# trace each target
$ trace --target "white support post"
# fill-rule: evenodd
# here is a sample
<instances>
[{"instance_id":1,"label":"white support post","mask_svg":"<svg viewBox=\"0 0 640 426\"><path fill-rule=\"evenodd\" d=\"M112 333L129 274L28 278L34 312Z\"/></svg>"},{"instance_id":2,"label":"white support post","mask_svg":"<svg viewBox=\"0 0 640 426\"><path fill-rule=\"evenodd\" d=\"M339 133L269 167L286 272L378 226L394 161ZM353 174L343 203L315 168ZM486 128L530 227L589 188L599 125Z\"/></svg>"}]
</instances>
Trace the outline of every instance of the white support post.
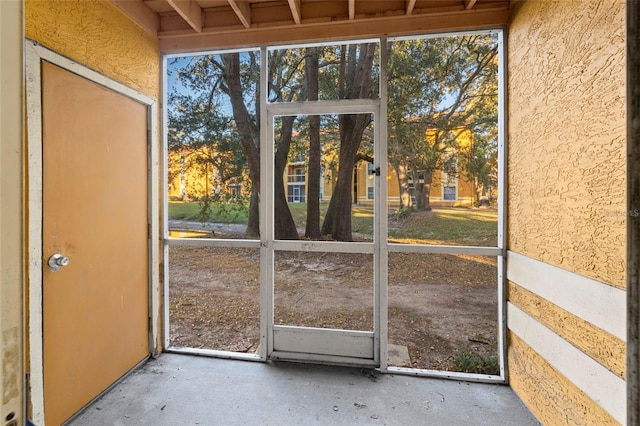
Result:
<instances>
[{"instance_id":1,"label":"white support post","mask_svg":"<svg viewBox=\"0 0 640 426\"><path fill-rule=\"evenodd\" d=\"M274 164L273 133L273 119L267 109L268 95L268 51L266 47L262 47L260 51L261 66L260 71L260 153L260 279L261 286L260 329L261 350L259 355L264 361L273 349L273 343L272 339L273 333L273 299L274 257L272 244L273 238L273 168Z\"/></svg>"},{"instance_id":2,"label":"white support post","mask_svg":"<svg viewBox=\"0 0 640 426\"><path fill-rule=\"evenodd\" d=\"M500 376L504 381L508 381L507 356L507 338L506 334L507 322L506 271L506 223L507 199L506 195L507 189L507 145L506 140L507 134L506 111L506 44L504 31L500 30L498 34L498 117L498 215L497 244L500 251L498 258L498 349L500 364Z\"/></svg>"},{"instance_id":3,"label":"white support post","mask_svg":"<svg viewBox=\"0 0 640 426\"><path fill-rule=\"evenodd\" d=\"M376 233L375 242L378 248L375 253L375 264L380 266L375 269L378 273L377 284L378 301L377 314L378 322L375 329L378 333L380 356L380 370L384 372L388 369L388 216L387 209L388 187L387 182L388 170L388 124L387 111L388 93L387 76L388 54L386 37L382 37L379 44L380 52L380 79L379 83L380 103L379 115L376 120L378 139L375 144L374 152L377 165L380 169L380 175L376 180L376 210L373 218L379 218L376 222L377 228L374 229Z\"/></svg>"}]
</instances>

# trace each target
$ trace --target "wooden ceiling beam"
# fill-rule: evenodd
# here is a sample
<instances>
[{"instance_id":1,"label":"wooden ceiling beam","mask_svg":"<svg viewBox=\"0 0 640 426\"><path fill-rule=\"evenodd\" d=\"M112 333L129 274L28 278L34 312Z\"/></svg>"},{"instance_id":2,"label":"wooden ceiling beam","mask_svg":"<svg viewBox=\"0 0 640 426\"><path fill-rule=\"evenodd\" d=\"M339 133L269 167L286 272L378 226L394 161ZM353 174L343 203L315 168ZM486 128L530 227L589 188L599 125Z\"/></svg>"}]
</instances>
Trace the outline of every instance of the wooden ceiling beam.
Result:
<instances>
[{"instance_id":1,"label":"wooden ceiling beam","mask_svg":"<svg viewBox=\"0 0 640 426\"><path fill-rule=\"evenodd\" d=\"M464 6L466 10L469 10L473 8L477 1L478 0L464 0Z\"/></svg>"},{"instance_id":2,"label":"wooden ceiling beam","mask_svg":"<svg viewBox=\"0 0 640 426\"><path fill-rule=\"evenodd\" d=\"M195 0L167 0L167 2L190 26L194 30L198 33L202 32L203 25L202 10Z\"/></svg>"},{"instance_id":3,"label":"wooden ceiling beam","mask_svg":"<svg viewBox=\"0 0 640 426\"><path fill-rule=\"evenodd\" d=\"M509 11L508 4L500 7L475 9L473 11L426 14L398 15L390 17L307 23L299 25L286 25L263 27L254 27L249 30L240 28L232 29L206 29L200 34L183 31L159 33L159 47L162 53L174 53L224 48L247 47L284 43L297 43L327 41L374 37L384 34L388 36L436 33L493 28L504 26L508 23Z\"/></svg>"},{"instance_id":4,"label":"wooden ceiling beam","mask_svg":"<svg viewBox=\"0 0 640 426\"><path fill-rule=\"evenodd\" d=\"M142 1L118 0L111 0L112 5L113 4L121 10L135 22L149 33L155 36L157 35L160 28L160 19L158 15L144 4Z\"/></svg>"},{"instance_id":5,"label":"wooden ceiling beam","mask_svg":"<svg viewBox=\"0 0 640 426\"><path fill-rule=\"evenodd\" d=\"M245 0L228 0L230 5L240 20L243 26L248 29L251 27L251 8L249 2Z\"/></svg>"},{"instance_id":6,"label":"wooden ceiling beam","mask_svg":"<svg viewBox=\"0 0 640 426\"><path fill-rule=\"evenodd\" d=\"M301 24L301 0L288 0L289 6L291 10L291 13L295 23L297 24Z\"/></svg>"},{"instance_id":7,"label":"wooden ceiling beam","mask_svg":"<svg viewBox=\"0 0 640 426\"><path fill-rule=\"evenodd\" d=\"M408 0L404 3L406 3L406 15L410 15L412 14L415 7L416 1L417 0Z\"/></svg>"},{"instance_id":8,"label":"wooden ceiling beam","mask_svg":"<svg viewBox=\"0 0 640 426\"><path fill-rule=\"evenodd\" d=\"M350 20L356 19L355 18L355 0L348 0L348 15Z\"/></svg>"}]
</instances>

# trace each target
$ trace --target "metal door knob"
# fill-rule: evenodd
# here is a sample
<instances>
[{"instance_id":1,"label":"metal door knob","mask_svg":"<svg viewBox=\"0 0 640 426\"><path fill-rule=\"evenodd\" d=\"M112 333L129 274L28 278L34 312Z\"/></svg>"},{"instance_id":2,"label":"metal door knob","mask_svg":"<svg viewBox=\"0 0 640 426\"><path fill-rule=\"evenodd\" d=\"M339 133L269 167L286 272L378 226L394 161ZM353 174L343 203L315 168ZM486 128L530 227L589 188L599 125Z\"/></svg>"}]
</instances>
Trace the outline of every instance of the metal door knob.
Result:
<instances>
[{"instance_id":1,"label":"metal door knob","mask_svg":"<svg viewBox=\"0 0 640 426\"><path fill-rule=\"evenodd\" d=\"M61 267L66 266L69 264L69 258L62 255L63 254L56 253L51 256L48 260L48 265L51 271L53 272L57 272Z\"/></svg>"}]
</instances>

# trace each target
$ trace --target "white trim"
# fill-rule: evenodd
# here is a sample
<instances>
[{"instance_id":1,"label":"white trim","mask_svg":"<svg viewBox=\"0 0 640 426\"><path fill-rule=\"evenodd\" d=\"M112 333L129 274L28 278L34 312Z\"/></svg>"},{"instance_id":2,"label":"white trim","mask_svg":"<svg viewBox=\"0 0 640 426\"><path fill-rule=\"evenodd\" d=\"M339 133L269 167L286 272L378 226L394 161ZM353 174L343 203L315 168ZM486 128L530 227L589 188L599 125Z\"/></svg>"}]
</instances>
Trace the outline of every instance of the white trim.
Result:
<instances>
[{"instance_id":1,"label":"white trim","mask_svg":"<svg viewBox=\"0 0 640 426\"><path fill-rule=\"evenodd\" d=\"M380 101L379 118L377 124L378 142L374 148L374 160L379 168L380 174L374 178L378 185L374 190L374 228L375 236L374 241L377 247L374 261L378 267L374 269L374 273L378 271L376 300L378 304L377 313L374 319L374 330L376 330L379 364L381 371L385 372L388 367L388 204L388 185L386 177L388 176L388 51L388 40L383 35L380 39L380 72L379 85Z\"/></svg>"},{"instance_id":2,"label":"white trim","mask_svg":"<svg viewBox=\"0 0 640 426\"><path fill-rule=\"evenodd\" d=\"M274 255L272 245L274 238L274 208L271 194L273 191L275 179L273 175L274 159L274 145L268 142L273 138L273 118L268 115L268 107L267 103L269 94L268 81L268 53L266 47L261 47L260 52L260 108L260 192L261 197L260 210L260 288L261 293L260 302L261 358L265 361L273 349L273 340L274 296L273 292L274 268Z\"/></svg>"},{"instance_id":3,"label":"white trim","mask_svg":"<svg viewBox=\"0 0 640 426\"><path fill-rule=\"evenodd\" d=\"M292 43L274 44L270 44L267 48L269 52L276 50L296 49L303 48L324 47L328 46L333 47L337 45L346 46L354 44L369 43L379 43L379 37L372 37L374 38L357 39L353 39L335 40L322 42L298 43L290 44Z\"/></svg>"},{"instance_id":4,"label":"white trim","mask_svg":"<svg viewBox=\"0 0 640 426\"><path fill-rule=\"evenodd\" d=\"M151 355L156 356L161 350L162 343L157 342L160 337L160 328L162 323L161 298L160 290L162 285L161 281L160 264L165 264L161 260L160 254L162 241L161 234L165 230L160 225L160 188L165 186L159 182L160 170L160 162L158 132L158 104L153 98L148 98L152 103L144 103L148 109L148 142L148 215L149 233L148 237L149 247L149 305L149 312L151 325L149 347ZM168 179L162 179L166 183Z\"/></svg>"},{"instance_id":5,"label":"white trim","mask_svg":"<svg viewBox=\"0 0 640 426\"><path fill-rule=\"evenodd\" d=\"M388 37L388 42L400 41L421 40L425 39L425 40L438 38L453 37L473 35L496 34L502 33L502 29L488 30L474 30L454 32L448 32L442 33L434 32L436 33L423 34L404 36L396 36Z\"/></svg>"},{"instance_id":6,"label":"white trim","mask_svg":"<svg viewBox=\"0 0 640 426\"><path fill-rule=\"evenodd\" d=\"M200 238L173 238L171 237L164 240L164 244L168 246L177 246L200 247L216 247L239 248L253 248L257 249L260 248L260 240L238 239L222 239Z\"/></svg>"},{"instance_id":7,"label":"white trim","mask_svg":"<svg viewBox=\"0 0 640 426\"><path fill-rule=\"evenodd\" d=\"M301 354L323 355L369 360L374 360L375 344L374 332L366 331L335 329L327 329L312 327L273 325L273 352L283 352Z\"/></svg>"},{"instance_id":8,"label":"white trim","mask_svg":"<svg viewBox=\"0 0 640 426\"><path fill-rule=\"evenodd\" d=\"M339 365L353 367L357 367L359 366L373 368L377 367L377 361L371 359L347 357L333 355L319 354L311 354L295 352L279 351L272 351L269 356L271 360L278 360L300 362L315 363L325 365Z\"/></svg>"},{"instance_id":9,"label":"white trim","mask_svg":"<svg viewBox=\"0 0 640 426\"><path fill-rule=\"evenodd\" d=\"M268 103L267 106L270 117L281 116L312 115L330 115L347 114L368 113L379 115L380 99L347 99L345 100L326 100L297 102L279 103Z\"/></svg>"},{"instance_id":10,"label":"white trim","mask_svg":"<svg viewBox=\"0 0 640 426\"><path fill-rule=\"evenodd\" d=\"M255 52L261 49L258 47L248 47L244 48L226 49L212 50L208 50L193 52L185 52L169 54L164 55L165 60L168 59L190 57L202 56L211 55L218 55L234 53ZM166 65L165 63L164 71L166 72Z\"/></svg>"},{"instance_id":11,"label":"white trim","mask_svg":"<svg viewBox=\"0 0 640 426\"><path fill-rule=\"evenodd\" d=\"M67 58L53 51L30 40L25 39L25 51L29 54L33 54L38 55L39 59L47 61L65 69L102 86L134 100L148 106L157 104L155 99L147 95L91 69L81 64Z\"/></svg>"},{"instance_id":12,"label":"white trim","mask_svg":"<svg viewBox=\"0 0 640 426\"><path fill-rule=\"evenodd\" d=\"M251 361L263 361L261 357L258 353L254 354L219 350L196 348L173 346L166 347L164 352L171 353L209 357L238 360Z\"/></svg>"},{"instance_id":13,"label":"white trim","mask_svg":"<svg viewBox=\"0 0 640 426\"><path fill-rule=\"evenodd\" d=\"M163 258L162 266L163 270L162 275L163 296L162 315L163 325L162 329L163 333L163 347L167 349L170 345L170 327L169 304L169 244L167 241L169 237L168 212L168 193L169 189L168 178L168 162L169 158L168 149L168 92L167 69L168 56L162 57L162 94L161 94L163 106L162 111L162 164L161 168L162 172L162 234L163 244L162 248Z\"/></svg>"},{"instance_id":14,"label":"white trim","mask_svg":"<svg viewBox=\"0 0 640 426\"><path fill-rule=\"evenodd\" d=\"M508 317L507 318L506 263L505 251L507 234L506 220L507 206L506 198L507 190L507 117L506 113L507 105L507 86L506 82L507 70L506 39L504 30L496 31L498 38L498 212L497 235L497 246L501 253L498 259L498 348L500 360L500 375L508 383L508 375L507 354L508 346L506 329Z\"/></svg>"},{"instance_id":15,"label":"white trim","mask_svg":"<svg viewBox=\"0 0 640 426\"><path fill-rule=\"evenodd\" d=\"M365 242L345 242L323 241L301 240L275 240L273 243L273 249L280 251L293 251L316 252L354 253L373 254L374 252L374 244Z\"/></svg>"},{"instance_id":16,"label":"white trim","mask_svg":"<svg viewBox=\"0 0 640 426\"><path fill-rule=\"evenodd\" d=\"M25 47L27 122L27 172L30 177L28 184L26 203L28 207L27 227L28 231L28 277L27 281L29 298L28 314L29 368L29 391L32 410L31 419L37 424L44 424L44 382L42 328L42 223L41 219L42 203L42 125L41 74L41 57L33 44L27 41Z\"/></svg>"},{"instance_id":17,"label":"white trim","mask_svg":"<svg viewBox=\"0 0 640 426\"><path fill-rule=\"evenodd\" d=\"M622 424L626 424L626 382L542 324L512 304L508 303L509 328L529 346L582 391Z\"/></svg>"},{"instance_id":18,"label":"white trim","mask_svg":"<svg viewBox=\"0 0 640 426\"><path fill-rule=\"evenodd\" d=\"M507 279L545 299L576 316L598 327L620 339L626 342L626 292L622 290L583 276L511 251L509 250L507 260Z\"/></svg>"},{"instance_id":19,"label":"white trim","mask_svg":"<svg viewBox=\"0 0 640 426\"><path fill-rule=\"evenodd\" d=\"M474 246L435 245L423 244L388 243L388 251L398 253L419 253L442 254L459 254L485 256L499 256L502 250L496 247Z\"/></svg>"},{"instance_id":20,"label":"white trim","mask_svg":"<svg viewBox=\"0 0 640 426\"><path fill-rule=\"evenodd\" d=\"M505 32L501 30L497 32L498 36L498 215L497 246L501 249L505 249L506 234L507 186L507 117L506 113L507 103L506 83L507 69L507 62Z\"/></svg>"},{"instance_id":21,"label":"white trim","mask_svg":"<svg viewBox=\"0 0 640 426\"><path fill-rule=\"evenodd\" d=\"M155 265L159 265L158 241L160 242L158 224L158 177L157 104L156 100L150 97L54 52L26 38L25 43L26 67L26 91L28 124L27 167L29 179L27 194L28 217L27 227L29 236L28 245L28 267L29 319L28 330L30 346L29 355L30 399L32 406L32 418L35 423L44 425L44 391L42 307L42 273L43 263L42 240L42 136L41 66L42 61L46 61L147 106L149 132L148 133L148 218L150 226L149 247L149 313L152 326L149 337L149 353L157 352L156 342L158 334L159 316L159 271Z\"/></svg>"},{"instance_id":22,"label":"white trim","mask_svg":"<svg viewBox=\"0 0 640 426\"><path fill-rule=\"evenodd\" d=\"M506 381L500 376L471 373L457 372L442 370L421 369L402 367L388 366L386 373L414 376L456 380L470 382L501 384Z\"/></svg>"},{"instance_id":23,"label":"white trim","mask_svg":"<svg viewBox=\"0 0 640 426\"><path fill-rule=\"evenodd\" d=\"M497 347L498 355L500 363L500 376L506 383L508 380L507 353L508 348L507 335L506 331L507 327L507 319L506 308L507 304L506 297L504 273L505 269L505 260L504 256L497 256L497 278L498 302Z\"/></svg>"}]
</instances>

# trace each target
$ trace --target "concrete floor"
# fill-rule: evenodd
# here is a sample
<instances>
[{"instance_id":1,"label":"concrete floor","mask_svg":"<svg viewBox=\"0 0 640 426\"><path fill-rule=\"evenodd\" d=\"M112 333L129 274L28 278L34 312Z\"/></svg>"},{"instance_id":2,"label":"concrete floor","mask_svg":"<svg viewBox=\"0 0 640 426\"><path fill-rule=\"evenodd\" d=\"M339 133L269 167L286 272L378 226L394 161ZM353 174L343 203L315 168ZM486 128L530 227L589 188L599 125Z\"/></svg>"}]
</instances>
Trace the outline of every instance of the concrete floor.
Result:
<instances>
[{"instance_id":1,"label":"concrete floor","mask_svg":"<svg viewBox=\"0 0 640 426\"><path fill-rule=\"evenodd\" d=\"M150 361L128 376L71 421L69 425L244 425L404 425L539 425L537 421L508 386L483 384L379 373L375 370L289 363L265 363L208 358L174 354L162 354L159 358Z\"/></svg>"}]
</instances>

